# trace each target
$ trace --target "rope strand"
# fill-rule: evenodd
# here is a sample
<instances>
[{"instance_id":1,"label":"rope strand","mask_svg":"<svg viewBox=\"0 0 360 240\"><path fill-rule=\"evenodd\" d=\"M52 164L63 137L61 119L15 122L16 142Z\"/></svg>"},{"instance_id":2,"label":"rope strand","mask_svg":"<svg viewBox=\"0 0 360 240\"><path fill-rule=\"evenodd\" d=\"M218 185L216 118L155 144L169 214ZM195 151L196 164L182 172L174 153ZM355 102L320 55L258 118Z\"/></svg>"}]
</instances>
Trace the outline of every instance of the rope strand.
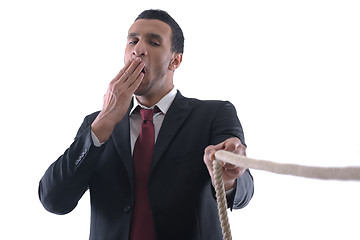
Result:
<instances>
[{"instance_id":1,"label":"rope strand","mask_svg":"<svg viewBox=\"0 0 360 240\"><path fill-rule=\"evenodd\" d=\"M270 172L279 174L310 178L320 179L335 180L351 180L360 181L360 167L319 167L305 166L294 164L287 164L277 163L269 161L261 160L254 159L243 156L238 155L233 153L221 150L215 153L215 159L241 167L267 171Z\"/></svg>"},{"instance_id":2,"label":"rope strand","mask_svg":"<svg viewBox=\"0 0 360 240\"><path fill-rule=\"evenodd\" d=\"M223 240L232 240L230 226L227 213L227 205L224 186L222 176L222 166L220 161L232 164L240 167L266 171L279 174L310 178L331 180L349 180L360 181L360 167L315 167L292 164L282 164L269 161L253 159L222 150L215 152L215 158L213 162L214 184L218 206L219 217L223 234Z\"/></svg>"},{"instance_id":3,"label":"rope strand","mask_svg":"<svg viewBox=\"0 0 360 240\"><path fill-rule=\"evenodd\" d=\"M227 204L224 185L223 183L222 172L222 166L220 162L221 161L214 160L213 163L214 178L214 182L218 207L219 218L221 225L224 240L232 240L231 231L227 213Z\"/></svg>"}]
</instances>

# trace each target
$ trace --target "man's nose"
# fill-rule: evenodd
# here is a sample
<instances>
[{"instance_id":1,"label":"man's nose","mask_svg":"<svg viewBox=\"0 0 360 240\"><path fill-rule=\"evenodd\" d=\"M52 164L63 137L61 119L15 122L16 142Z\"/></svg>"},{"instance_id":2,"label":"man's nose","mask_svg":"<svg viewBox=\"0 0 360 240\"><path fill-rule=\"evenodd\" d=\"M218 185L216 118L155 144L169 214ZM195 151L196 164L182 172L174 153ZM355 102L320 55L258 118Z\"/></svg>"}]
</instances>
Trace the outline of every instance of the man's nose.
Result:
<instances>
[{"instance_id":1,"label":"man's nose","mask_svg":"<svg viewBox=\"0 0 360 240\"><path fill-rule=\"evenodd\" d=\"M133 49L132 54L134 58L142 56L146 56L147 54L146 46L145 46L143 42L139 41L135 46Z\"/></svg>"}]
</instances>

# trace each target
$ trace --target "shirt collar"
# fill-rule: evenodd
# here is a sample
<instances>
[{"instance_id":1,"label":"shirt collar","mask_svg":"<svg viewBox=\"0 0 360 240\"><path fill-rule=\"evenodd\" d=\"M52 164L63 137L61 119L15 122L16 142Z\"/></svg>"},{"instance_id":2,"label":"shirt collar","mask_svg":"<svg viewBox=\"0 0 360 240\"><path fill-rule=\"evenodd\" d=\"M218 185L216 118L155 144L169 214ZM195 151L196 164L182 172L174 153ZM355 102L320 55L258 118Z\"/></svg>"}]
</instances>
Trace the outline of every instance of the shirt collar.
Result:
<instances>
[{"instance_id":1,"label":"shirt collar","mask_svg":"<svg viewBox=\"0 0 360 240\"><path fill-rule=\"evenodd\" d=\"M177 91L174 86L171 91L167 94L157 103L153 106L149 108L139 103L136 97L133 98L133 106L130 112L131 115L138 105L139 106L146 109L152 109L156 106L160 109L163 114L166 114L171 105L175 98L177 93Z\"/></svg>"}]
</instances>

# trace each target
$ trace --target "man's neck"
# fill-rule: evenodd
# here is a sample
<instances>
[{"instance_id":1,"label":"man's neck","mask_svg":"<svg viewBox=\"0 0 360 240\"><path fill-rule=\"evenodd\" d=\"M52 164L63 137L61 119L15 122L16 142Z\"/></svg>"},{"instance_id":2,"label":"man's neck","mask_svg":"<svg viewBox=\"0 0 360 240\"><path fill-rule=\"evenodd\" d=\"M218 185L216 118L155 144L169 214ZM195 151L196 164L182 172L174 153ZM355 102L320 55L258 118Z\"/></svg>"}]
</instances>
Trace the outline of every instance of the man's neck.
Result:
<instances>
[{"instance_id":1,"label":"man's neck","mask_svg":"<svg viewBox=\"0 0 360 240\"><path fill-rule=\"evenodd\" d=\"M139 96L137 95L135 96L138 102L142 105L150 108L151 107L155 105L165 96L171 91L174 86L171 86L173 87L169 89L160 94L158 92L156 95L152 96Z\"/></svg>"}]
</instances>

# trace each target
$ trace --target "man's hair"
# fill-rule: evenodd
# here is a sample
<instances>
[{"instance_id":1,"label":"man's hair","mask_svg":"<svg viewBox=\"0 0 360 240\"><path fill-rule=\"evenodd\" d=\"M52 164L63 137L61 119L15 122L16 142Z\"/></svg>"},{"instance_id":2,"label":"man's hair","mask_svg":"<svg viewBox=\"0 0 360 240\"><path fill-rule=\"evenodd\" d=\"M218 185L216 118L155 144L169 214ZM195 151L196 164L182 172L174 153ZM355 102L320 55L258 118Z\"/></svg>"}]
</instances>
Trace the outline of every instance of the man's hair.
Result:
<instances>
[{"instance_id":1,"label":"man's hair","mask_svg":"<svg viewBox=\"0 0 360 240\"><path fill-rule=\"evenodd\" d=\"M184 38L183 33L180 27L177 23L166 11L150 9L151 10L146 10L141 13L135 20L135 21L139 19L156 19L164 22L170 26L172 31L172 40L171 51L177 53L183 53L184 49Z\"/></svg>"}]
</instances>

